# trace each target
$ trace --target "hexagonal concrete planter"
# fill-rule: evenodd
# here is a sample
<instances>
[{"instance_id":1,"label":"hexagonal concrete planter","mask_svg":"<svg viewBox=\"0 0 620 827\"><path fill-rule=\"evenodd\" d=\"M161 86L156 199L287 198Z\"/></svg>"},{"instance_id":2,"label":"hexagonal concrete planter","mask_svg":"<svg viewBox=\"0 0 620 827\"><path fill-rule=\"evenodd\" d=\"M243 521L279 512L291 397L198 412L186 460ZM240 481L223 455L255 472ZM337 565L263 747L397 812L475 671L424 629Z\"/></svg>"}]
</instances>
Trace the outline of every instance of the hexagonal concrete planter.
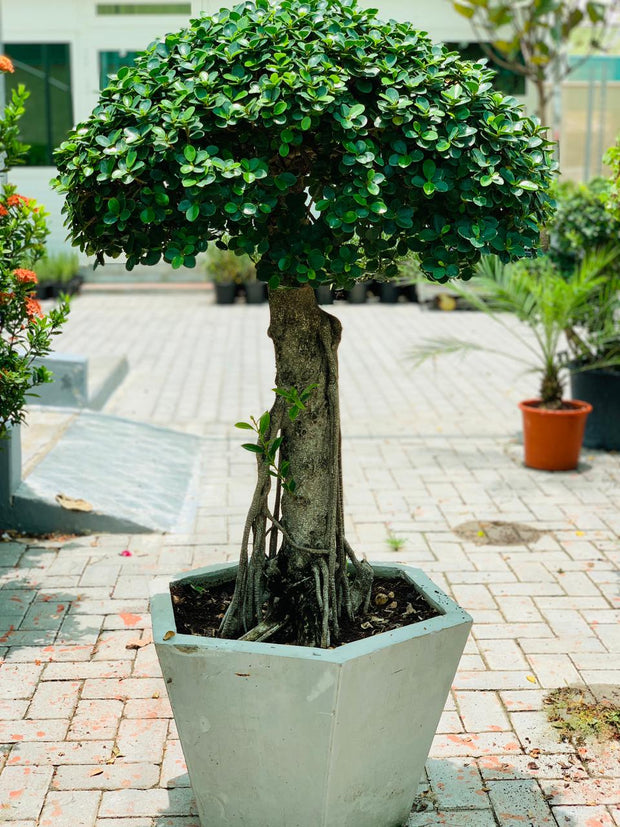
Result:
<instances>
[{"instance_id":1,"label":"hexagonal concrete planter","mask_svg":"<svg viewBox=\"0 0 620 827\"><path fill-rule=\"evenodd\" d=\"M405 576L442 614L435 618L330 650L198 637L177 633L169 590L170 579L154 584L151 607L155 645L168 690L202 824L208 827L400 827L406 822L430 746L471 626L472 619L418 570L401 564L374 565L376 576ZM188 580L205 584L233 579L237 565L218 565L179 575L171 581Z\"/></svg>"}]
</instances>

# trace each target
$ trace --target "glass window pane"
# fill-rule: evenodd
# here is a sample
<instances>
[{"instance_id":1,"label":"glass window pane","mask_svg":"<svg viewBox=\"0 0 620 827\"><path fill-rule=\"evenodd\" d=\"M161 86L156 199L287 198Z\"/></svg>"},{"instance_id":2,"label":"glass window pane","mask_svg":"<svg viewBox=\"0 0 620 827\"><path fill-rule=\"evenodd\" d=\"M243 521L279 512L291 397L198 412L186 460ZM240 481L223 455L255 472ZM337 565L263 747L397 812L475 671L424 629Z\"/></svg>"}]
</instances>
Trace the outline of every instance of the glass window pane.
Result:
<instances>
[{"instance_id":1,"label":"glass window pane","mask_svg":"<svg viewBox=\"0 0 620 827\"><path fill-rule=\"evenodd\" d=\"M134 60L138 53L137 51L108 51L99 53L100 75L100 88L105 88L109 83L109 76L117 73L121 67L133 65Z\"/></svg>"},{"instance_id":2,"label":"glass window pane","mask_svg":"<svg viewBox=\"0 0 620 827\"><path fill-rule=\"evenodd\" d=\"M141 3L127 4L108 3L106 4L97 4L95 12L99 15L128 15L132 14L153 15L170 15L174 14L183 15L187 15L191 14L191 3Z\"/></svg>"},{"instance_id":3,"label":"glass window pane","mask_svg":"<svg viewBox=\"0 0 620 827\"><path fill-rule=\"evenodd\" d=\"M25 113L20 122L20 138L31 147L26 159L28 165L53 166L52 150L62 141L73 124L69 44L7 44L5 48L15 67L15 73L5 75L8 96L17 85L24 84L30 93Z\"/></svg>"}]
</instances>

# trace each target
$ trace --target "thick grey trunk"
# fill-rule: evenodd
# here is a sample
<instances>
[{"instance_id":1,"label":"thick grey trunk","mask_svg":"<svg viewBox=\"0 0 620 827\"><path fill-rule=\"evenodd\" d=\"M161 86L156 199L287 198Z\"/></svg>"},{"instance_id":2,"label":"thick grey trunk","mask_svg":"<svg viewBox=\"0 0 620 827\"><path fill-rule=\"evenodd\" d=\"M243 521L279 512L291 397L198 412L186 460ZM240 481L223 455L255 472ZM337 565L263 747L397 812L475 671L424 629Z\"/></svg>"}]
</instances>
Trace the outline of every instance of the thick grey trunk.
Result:
<instances>
[{"instance_id":1,"label":"thick grey trunk","mask_svg":"<svg viewBox=\"0 0 620 827\"><path fill-rule=\"evenodd\" d=\"M272 513L268 504L272 477L264 455L258 454L258 481L244 530L235 595L220 628L221 636L263 640L285 627L287 639L300 645L328 646L339 639L339 622L344 617L352 619L359 608L368 604L373 571L367 563L358 561L344 534L337 354L341 333L341 323L318 307L311 287L280 289L270 294L270 335L275 347L277 388L288 391L294 388L299 394L311 385L315 386L299 416L291 420L284 397L279 396L271 411L268 441L281 436L279 463L289 462L288 478L295 481L294 491L278 485ZM348 571L348 562L354 567L352 576Z\"/></svg>"}]
</instances>

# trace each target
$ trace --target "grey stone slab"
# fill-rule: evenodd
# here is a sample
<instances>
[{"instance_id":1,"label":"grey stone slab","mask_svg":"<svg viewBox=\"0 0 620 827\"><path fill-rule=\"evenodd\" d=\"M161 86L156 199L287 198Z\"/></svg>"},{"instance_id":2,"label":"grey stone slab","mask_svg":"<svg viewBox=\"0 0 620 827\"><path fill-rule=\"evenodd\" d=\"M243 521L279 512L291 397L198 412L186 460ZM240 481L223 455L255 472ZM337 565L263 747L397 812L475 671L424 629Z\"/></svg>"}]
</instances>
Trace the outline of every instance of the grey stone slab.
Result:
<instances>
[{"instance_id":1,"label":"grey stone slab","mask_svg":"<svg viewBox=\"0 0 620 827\"><path fill-rule=\"evenodd\" d=\"M83 411L69 426L60 439L16 490L10 518L18 528L32 532L145 531L179 531L188 529L194 509L194 497L197 482L200 438L155 426ZM92 504L92 512L70 510L59 506L55 498L60 494Z\"/></svg>"}]
</instances>

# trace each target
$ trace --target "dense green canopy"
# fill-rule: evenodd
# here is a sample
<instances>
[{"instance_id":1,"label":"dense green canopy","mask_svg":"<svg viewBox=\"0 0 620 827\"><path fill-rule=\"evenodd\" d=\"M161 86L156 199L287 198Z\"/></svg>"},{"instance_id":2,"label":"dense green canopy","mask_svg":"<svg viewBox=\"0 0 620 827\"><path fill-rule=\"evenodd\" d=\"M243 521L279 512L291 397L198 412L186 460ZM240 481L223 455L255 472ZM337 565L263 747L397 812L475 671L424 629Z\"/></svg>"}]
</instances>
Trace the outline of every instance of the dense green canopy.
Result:
<instances>
[{"instance_id":1,"label":"dense green canopy","mask_svg":"<svg viewBox=\"0 0 620 827\"><path fill-rule=\"evenodd\" d=\"M175 267L191 266L210 239L260 260L257 275L273 287L311 281L345 286L368 272L398 273L395 262L410 250L419 254L423 269L436 280L467 275L483 253L497 253L504 261L528 254L538 243L538 228L552 209L546 190L553 174L550 147L538 122L524 116L515 100L492 90L493 74L483 62L466 62L406 23L380 22L374 12L340 0L286 0L278 5L256 0L192 21L187 28L151 44L131 68L121 68L90 117L57 150L58 188L66 194L66 214L71 236L82 249L97 256L126 254L128 269L138 263L155 264L162 256Z\"/></svg>"}]
</instances>

